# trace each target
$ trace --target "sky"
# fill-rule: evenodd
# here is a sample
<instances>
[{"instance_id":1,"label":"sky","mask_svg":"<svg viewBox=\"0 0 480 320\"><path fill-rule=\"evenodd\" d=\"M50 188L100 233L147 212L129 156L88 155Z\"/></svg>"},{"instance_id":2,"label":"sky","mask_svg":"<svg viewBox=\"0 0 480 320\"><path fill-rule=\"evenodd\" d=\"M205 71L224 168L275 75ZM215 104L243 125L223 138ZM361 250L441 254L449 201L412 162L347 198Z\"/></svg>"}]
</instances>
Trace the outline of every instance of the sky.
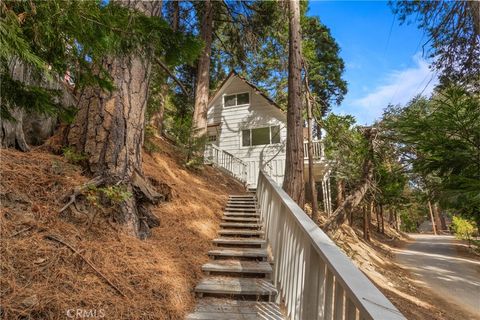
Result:
<instances>
[{"instance_id":1,"label":"sky","mask_svg":"<svg viewBox=\"0 0 480 320\"><path fill-rule=\"evenodd\" d=\"M345 71L344 78L348 83L348 93L340 106L335 107L331 110L337 114L350 114L355 116L359 124L371 124L382 115L383 110L389 103L404 105L419 93L429 96L437 82L437 75L429 69L429 63L422 54L422 46L426 38L421 30L417 29L416 24L400 25L386 1L317 1L310 1L308 15L320 17L321 21L328 27L341 48L340 54L345 63Z\"/></svg>"}]
</instances>

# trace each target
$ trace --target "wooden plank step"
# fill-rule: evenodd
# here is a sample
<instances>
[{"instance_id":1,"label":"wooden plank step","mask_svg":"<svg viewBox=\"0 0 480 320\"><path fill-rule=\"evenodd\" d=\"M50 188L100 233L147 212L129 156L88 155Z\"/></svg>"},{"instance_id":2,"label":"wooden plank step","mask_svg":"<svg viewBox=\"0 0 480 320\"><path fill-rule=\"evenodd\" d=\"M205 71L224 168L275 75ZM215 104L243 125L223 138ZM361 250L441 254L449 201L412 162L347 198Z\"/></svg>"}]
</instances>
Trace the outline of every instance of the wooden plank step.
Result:
<instances>
[{"instance_id":1,"label":"wooden plank step","mask_svg":"<svg viewBox=\"0 0 480 320\"><path fill-rule=\"evenodd\" d=\"M266 258L268 254L266 249L256 248L219 248L217 249L211 250L207 253L211 256L222 257L239 257L260 258Z\"/></svg>"},{"instance_id":2,"label":"wooden plank step","mask_svg":"<svg viewBox=\"0 0 480 320\"><path fill-rule=\"evenodd\" d=\"M259 218L253 217L244 217L232 216L234 217L228 216L224 216L223 215L222 220L229 221L246 222L258 222L260 221Z\"/></svg>"},{"instance_id":3,"label":"wooden plank step","mask_svg":"<svg viewBox=\"0 0 480 320\"><path fill-rule=\"evenodd\" d=\"M228 295L251 296L255 296L259 297L262 296L275 297L277 294L277 290L272 283L263 279L251 278L242 278L220 277L208 277L201 280L195 288L195 293L207 294Z\"/></svg>"},{"instance_id":4,"label":"wooden plank step","mask_svg":"<svg viewBox=\"0 0 480 320\"><path fill-rule=\"evenodd\" d=\"M258 211L256 207L247 208L243 208L229 207L227 206L224 210L224 211L235 212L256 212Z\"/></svg>"},{"instance_id":5,"label":"wooden plank step","mask_svg":"<svg viewBox=\"0 0 480 320\"><path fill-rule=\"evenodd\" d=\"M283 320L284 318L277 304L270 302L248 301L221 299L215 299L207 298L199 301L194 310L195 311L187 316L187 320L255 320L259 319L270 320Z\"/></svg>"},{"instance_id":6,"label":"wooden plank step","mask_svg":"<svg viewBox=\"0 0 480 320\"><path fill-rule=\"evenodd\" d=\"M229 200L256 200L256 197L251 195L230 195L229 198Z\"/></svg>"},{"instance_id":7,"label":"wooden plank step","mask_svg":"<svg viewBox=\"0 0 480 320\"><path fill-rule=\"evenodd\" d=\"M220 237L222 238L217 238L213 240L213 243L219 245L256 245L254 246L261 245L265 245L267 240L255 238L246 238Z\"/></svg>"},{"instance_id":8,"label":"wooden plank step","mask_svg":"<svg viewBox=\"0 0 480 320\"><path fill-rule=\"evenodd\" d=\"M253 204L242 204L244 203L239 204L235 203L231 204L233 203L228 203L226 207L237 208L257 208L256 204L252 203Z\"/></svg>"},{"instance_id":9,"label":"wooden plank step","mask_svg":"<svg viewBox=\"0 0 480 320\"><path fill-rule=\"evenodd\" d=\"M264 235L264 231L262 230L242 229L222 229L220 230L219 230L218 234L223 236L226 235L249 236L260 236Z\"/></svg>"},{"instance_id":10,"label":"wooden plank step","mask_svg":"<svg viewBox=\"0 0 480 320\"><path fill-rule=\"evenodd\" d=\"M262 227L262 225L258 223L254 223L236 222L222 222L224 223L220 223L220 227L227 228L257 228L257 229Z\"/></svg>"},{"instance_id":11,"label":"wooden plank step","mask_svg":"<svg viewBox=\"0 0 480 320\"><path fill-rule=\"evenodd\" d=\"M259 218L260 216L258 212L224 212L224 216L229 217L255 217Z\"/></svg>"},{"instance_id":12,"label":"wooden plank step","mask_svg":"<svg viewBox=\"0 0 480 320\"><path fill-rule=\"evenodd\" d=\"M216 272L233 273L268 274L272 273L272 268L270 263L261 261L251 261L229 260L217 260L207 263L202 266L202 270L205 272Z\"/></svg>"}]
</instances>

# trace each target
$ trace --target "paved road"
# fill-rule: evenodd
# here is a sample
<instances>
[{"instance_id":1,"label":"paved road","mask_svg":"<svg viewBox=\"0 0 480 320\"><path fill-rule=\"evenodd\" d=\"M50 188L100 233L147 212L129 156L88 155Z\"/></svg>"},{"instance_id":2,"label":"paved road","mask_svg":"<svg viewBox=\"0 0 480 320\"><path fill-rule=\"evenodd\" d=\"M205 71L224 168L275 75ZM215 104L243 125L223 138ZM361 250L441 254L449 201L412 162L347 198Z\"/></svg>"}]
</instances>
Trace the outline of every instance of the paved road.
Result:
<instances>
[{"instance_id":1,"label":"paved road","mask_svg":"<svg viewBox=\"0 0 480 320\"><path fill-rule=\"evenodd\" d=\"M414 241L406 246L404 249L397 252L397 260L414 274L419 281L422 282L436 293L466 310L475 315L480 319L480 259L464 258L457 253L457 246L462 244L452 236L438 236L421 234L409 235Z\"/></svg>"}]
</instances>

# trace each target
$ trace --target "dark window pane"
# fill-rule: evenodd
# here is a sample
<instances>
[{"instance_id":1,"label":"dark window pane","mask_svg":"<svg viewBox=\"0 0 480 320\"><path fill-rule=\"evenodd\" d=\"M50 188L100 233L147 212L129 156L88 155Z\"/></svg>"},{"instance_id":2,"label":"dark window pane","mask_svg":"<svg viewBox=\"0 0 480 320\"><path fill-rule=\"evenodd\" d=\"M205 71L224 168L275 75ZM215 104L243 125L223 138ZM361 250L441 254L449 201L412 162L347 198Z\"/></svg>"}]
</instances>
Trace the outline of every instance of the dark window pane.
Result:
<instances>
[{"instance_id":1,"label":"dark window pane","mask_svg":"<svg viewBox=\"0 0 480 320\"><path fill-rule=\"evenodd\" d=\"M250 130L243 130L242 133L242 146L250 146Z\"/></svg>"},{"instance_id":2,"label":"dark window pane","mask_svg":"<svg viewBox=\"0 0 480 320\"><path fill-rule=\"evenodd\" d=\"M280 126L272 126L271 129L271 144L280 143Z\"/></svg>"},{"instance_id":3,"label":"dark window pane","mask_svg":"<svg viewBox=\"0 0 480 320\"><path fill-rule=\"evenodd\" d=\"M236 104L236 95L227 95L229 96L224 96L224 102L225 106L235 106Z\"/></svg>"},{"instance_id":4,"label":"dark window pane","mask_svg":"<svg viewBox=\"0 0 480 320\"><path fill-rule=\"evenodd\" d=\"M237 94L237 105L240 105L249 104L249 94L247 93Z\"/></svg>"},{"instance_id":5,"label":"dark window pane","mask_svg":"<svg viewBox=\"0 0 480 320\"><path fill-rule=\"evenodd\" d=\"M264 128L252 129L252 145L260 145L269 144L270 142L270 132L269 127Z\"/></svg>"}]
</instances>

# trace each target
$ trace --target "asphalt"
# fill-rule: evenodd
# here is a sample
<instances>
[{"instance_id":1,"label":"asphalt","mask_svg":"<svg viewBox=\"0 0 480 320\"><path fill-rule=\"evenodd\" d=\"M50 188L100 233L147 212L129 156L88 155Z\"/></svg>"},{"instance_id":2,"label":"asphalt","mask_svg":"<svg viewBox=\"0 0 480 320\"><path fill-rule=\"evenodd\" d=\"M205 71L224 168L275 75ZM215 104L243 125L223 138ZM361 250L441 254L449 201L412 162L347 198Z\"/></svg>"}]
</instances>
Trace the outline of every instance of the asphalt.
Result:
<instances>
[{"instance_id":1,"label":"asphalt","mask_svg":"<svg viewBox=\"0 0 480 320\"><path fill-rule=\"evenodd\" d=\"M415 275L416 279L431 289L437 294L456 304L461 308L473 314L475 319L480 319L480 259L471 258L467 258L460 255L457 248L463 244L452 236L440 235L411 234L410 237L414 240L401 250L396 253L397 261Z\"/></svg>"}]
</instances>

